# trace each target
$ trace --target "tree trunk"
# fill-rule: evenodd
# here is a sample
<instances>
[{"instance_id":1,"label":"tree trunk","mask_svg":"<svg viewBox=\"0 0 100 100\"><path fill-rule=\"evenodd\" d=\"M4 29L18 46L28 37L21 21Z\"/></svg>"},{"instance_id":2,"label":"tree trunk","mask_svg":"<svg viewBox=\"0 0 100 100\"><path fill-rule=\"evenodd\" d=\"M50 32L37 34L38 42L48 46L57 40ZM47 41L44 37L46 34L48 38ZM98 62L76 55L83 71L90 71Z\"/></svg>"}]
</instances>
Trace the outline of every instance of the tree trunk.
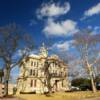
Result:
<instances>
[{"instance_id":1,"label":"tree trunk","mask_svg":"<svg viewBox=\"0 0 100 100\"><path fill-rule=\"evenodd\" d=\"M47 77L47 82L48 94L51 94L51 82L50 81L51 79L49 75ZM48 72L48 74L49 74L49 73Z\"/></svg>"},{"instance_id":2,"label":"tree trunk","mask_svg":"<svg viewBox=\"0 0 100 100\"><path fill-rule=\"evenodd\" d=\"M5 96L8 96L8 80L5 80Z\"/></svg>"},{"instance_id":3,"label":"tree trunk","mask_svg":"<svg viewBox=\"0 0 100 100\"><path fill-rule=\"evenodd\" d=\"M88 69L91 82L91 85L93 93L97 92L96 91L96 84L95 83L93 70L91 65L87 62L87 67Z\"/></svg>"},{"instance_id":4,"label":"tree trunk","mask_svg":"<svg viewBox=\"0 0 100 100\"><path fill-rule=\"evenodd\" d=\"M48 89L48 93L51 94L52 92L51 84L49 80L48 83L48 87L47 85Z\"/></svg>"},{"instance_id":5,"label":"tree trunk","mask_svg":"<svg viewBox=\"0 0 100 100\"><path fill-rule=\"evenodd\" d=\"M91 83L93 93L96 93L97 89L96 90L96 85L94 81L94 79L92 75L90 75Z\"/></svg>"},{"instance_id":6,"label":"tree trunk","mask_svg":"<svg viewBox=\"0 0 100 100\"><path fill-rule=\"evenodd\" d=\"M5 96L8 96L8 86L9 82L10 70L9 68L5 68L4 75L4 80L5 92Z\"/></svg>"}]
</instances>

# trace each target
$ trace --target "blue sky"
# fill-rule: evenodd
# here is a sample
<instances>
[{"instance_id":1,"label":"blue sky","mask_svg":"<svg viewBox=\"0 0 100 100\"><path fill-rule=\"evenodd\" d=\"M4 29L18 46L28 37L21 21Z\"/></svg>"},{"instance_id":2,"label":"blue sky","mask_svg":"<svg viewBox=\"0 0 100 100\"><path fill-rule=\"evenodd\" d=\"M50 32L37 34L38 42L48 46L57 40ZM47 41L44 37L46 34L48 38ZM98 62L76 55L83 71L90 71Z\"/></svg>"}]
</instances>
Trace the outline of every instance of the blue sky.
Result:
<instances>
[{"instance_id":1,"label":"blue sky","mask_svg":"<svg viewBox=\"0 0 100 100\"><path fill-rule=\"evenodd\" d=\"M100 0L0 0L0 26L2 26L14 22L18 24L24 29L31 34L32 34L33 38L34 38L35 46L38 47L44 42L46 45L50 45L51 49L55 49L59 51L72 51L72 49L70 49L70 44L73 39L73 34L81 29L88 28L90 28L95 34L99 34L100 32Z\"/></svg>"},{"instance_id":2,"label":"blue sky","mask_svg":"<svg viewBox=\"0 0 100 100\"><path fill-rule=\"evenodd\" d=\"M0 26L10 23L15 22L20 25L27 31L32 34L36 45L39 46L43 42L47 43L47 44L52 41L54 43L59 41L63 41L71 39L72 34L79 29L89 27L93 29L97 27L98 29L100 25L99 17L100 19L100 10L97 9L100 8L100 1L98 0L0 0ZM65 24L66 26L65 27L61 24ZM90 15L85 13L90 13ZM92 11L93 8L95 11ZM62 29L64 30L63 32L62 33ZM43 9L44 10L46 11L43 12ZM54 9L54 10L52 9L53 7ZM54 24L55 28L53 26ZM57 29L58 27L59 29L59 30ZM56 31L58 30L59 32ZM96 8L97 10L95 10ZM46 12L47 10L47 14ZM92 12L92 16L91 14ZM39 17L40 15L40 19ZM42 15L41 13L42 12ZM54 13L56 14L53 14Z\"/></svg>"}]
</instances>

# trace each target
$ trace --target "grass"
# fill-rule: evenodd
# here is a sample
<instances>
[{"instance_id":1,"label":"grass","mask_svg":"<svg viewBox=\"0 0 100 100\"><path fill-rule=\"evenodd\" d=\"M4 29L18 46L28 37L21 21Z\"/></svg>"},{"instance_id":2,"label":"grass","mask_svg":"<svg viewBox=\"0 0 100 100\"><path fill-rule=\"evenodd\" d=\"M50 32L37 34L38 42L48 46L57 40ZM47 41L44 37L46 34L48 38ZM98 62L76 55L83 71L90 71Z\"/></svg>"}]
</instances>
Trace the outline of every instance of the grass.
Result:
<instances>
[{"instance_id":1,"label":"grass","mask_svg":"<svg viewBox=\"0 0 100 100\"><path fill-rule=\"evenodd\" d=\"M83 92L74 92L62 93L60 92L52 94L50 97L46 97L45 95L35 94L23 94L17 95L17 97L22 99L23 100L81 100L85 98L91 98L100 96L100 91L96 93L95 94L90 91L87 91Z\"/></svg>"}]
</instances>

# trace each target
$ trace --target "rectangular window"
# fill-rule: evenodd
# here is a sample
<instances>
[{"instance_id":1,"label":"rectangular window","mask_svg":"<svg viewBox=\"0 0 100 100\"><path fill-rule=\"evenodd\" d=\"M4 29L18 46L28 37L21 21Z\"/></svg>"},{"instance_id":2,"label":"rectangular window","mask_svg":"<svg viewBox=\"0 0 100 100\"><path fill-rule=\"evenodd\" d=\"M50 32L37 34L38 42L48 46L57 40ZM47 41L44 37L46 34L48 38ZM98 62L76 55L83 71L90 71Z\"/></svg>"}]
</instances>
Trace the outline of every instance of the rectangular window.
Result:
<instances>
[{"instance_id":1,"label":"rectangular window","mask_svg":"<svg viewBox=\"0 0 100 100\"><path fill-rule=\"evenodd\" d=\"M31 61L31 66L33 66L33 61Z\"/></svg>"},{"instance_id":2,"label":"rectangular window","mask_svg":"<svg viewBox=\"0 0 100 100\"><path fill-rule=\"evenodd\" d=\"M33 84L33 80L31 80L30 85L32 88Z\"/></svg>"},{"instance_id":3,"label":"rectangular window","mask_svg":"<svg viewBox=\"0 0 100 100\"><path fill-rule=\"evenodd\" d=\"M63 76L63 72L60 73L61 77Z\"/></svg>"},{"instance_id":4,"label":"rectangular window","mask_svg":"<svg viewBox=\"0 0 100 100\"><path fill-rule=\"evenodd\" d=\"M38 70L35 70L35 76L38 76Z\"/></svg>"},{"instance_id":5,"label":"rectangular window","mask_svg":"<svg viewBox=\"0 0 100 100\"><path fill-rule=\"evenodd\" d=\"M62 82L62 88L64 85L62 80Z\"/></svg>"},{"instance_id":6,"label":"rectangular window","mask_svg":"<svg viewBox=\"0 0 100 100\"><path fill-rule=\"evenodd\" d=\"M37 63L37 68L38 66L38 61Z\"/></svg>"},{"instance_id":7,"label":"rectangular window","mask_svg":"<svg viewBox=\"0 0 100 100\"><path fill-rule=\"evenodd\" d=\"M36 85L37 81L35 79L34 81L34 87L36 87Z\"/></svg>"},{"instance_id":8,"label":"rectangular window","mask_svg":"<svg viewBox=\"0 0 100 100\"><path fill-rule=\"evenodd\" d=\"M30 75L32 75L32 68L30 71Z\"/></svg>"},{"instance_id":9,"label":"rectangular window","mask_svg":"<svg viewBox=\"0 0 100 100\"><path fill-rule=\"evenodd\" d=\"M34 62L34 67L36 67L36 62Z\"/></svg>"},{"instance_id":10,"label":"rectangular window","mask_svg":"<svg viewBox=\"0 0 100 100\"><path fill-rule=\"evenodd\" d=\"M35 70L33 70L33 76L35 76Z\"/></svg>"}]
</instances>

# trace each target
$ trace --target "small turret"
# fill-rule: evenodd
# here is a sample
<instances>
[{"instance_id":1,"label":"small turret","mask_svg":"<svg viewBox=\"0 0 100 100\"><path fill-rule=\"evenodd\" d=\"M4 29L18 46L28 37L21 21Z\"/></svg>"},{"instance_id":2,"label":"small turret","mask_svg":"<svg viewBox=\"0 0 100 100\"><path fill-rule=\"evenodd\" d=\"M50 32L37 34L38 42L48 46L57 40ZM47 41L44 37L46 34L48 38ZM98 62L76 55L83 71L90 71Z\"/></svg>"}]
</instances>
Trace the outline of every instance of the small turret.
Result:
<instances>
[{"instance_id":1,"label":"small turret","mask_svg":"<svg viewBox=\"0 0 100 100\"><path fill-rule=\"evenodd\" d=\"M42 43L42 47L40 49L40 55L44 57L47 57L48 55L48 51L44 43Z\"/></svg>"}]
</instances>

